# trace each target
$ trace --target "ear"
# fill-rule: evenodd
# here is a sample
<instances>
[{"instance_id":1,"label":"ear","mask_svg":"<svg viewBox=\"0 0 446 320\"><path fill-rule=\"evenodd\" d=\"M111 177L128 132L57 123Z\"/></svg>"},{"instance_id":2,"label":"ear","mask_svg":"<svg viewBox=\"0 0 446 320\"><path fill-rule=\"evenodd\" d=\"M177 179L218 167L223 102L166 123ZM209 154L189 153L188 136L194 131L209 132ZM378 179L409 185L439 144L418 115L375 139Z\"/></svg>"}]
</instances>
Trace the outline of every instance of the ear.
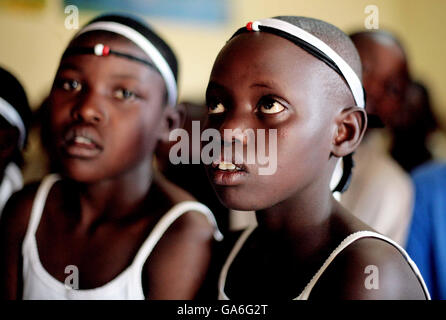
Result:
<instances>
[{"instance_id":1,"label":"ear","mask_svg":"<svg viewBox=\"0 0 446 320\"><path fill-rule=\"evenodd\" d=\"M179 103L175 107L171 107L167 106L164 111L164 122L162 126L160 134L160 138L161 142L168 143L169 141L169 135L172 130L183 127L185 122L186 116L186 109L184 103Z\"/></svg>"},{"instance_id":2,"label":"ear","mask_svg":"<svg viewBox=\"0 0 446 320\"><path fill-rule=\"evenodd\" d=\"M338 157L343 157L355 151L362 139L367 126L367 116L364 109L357 107L345 109L344 108L336 118L336 125L337 125L333 141L332 154Z\"/></svg>"}]
</instances>

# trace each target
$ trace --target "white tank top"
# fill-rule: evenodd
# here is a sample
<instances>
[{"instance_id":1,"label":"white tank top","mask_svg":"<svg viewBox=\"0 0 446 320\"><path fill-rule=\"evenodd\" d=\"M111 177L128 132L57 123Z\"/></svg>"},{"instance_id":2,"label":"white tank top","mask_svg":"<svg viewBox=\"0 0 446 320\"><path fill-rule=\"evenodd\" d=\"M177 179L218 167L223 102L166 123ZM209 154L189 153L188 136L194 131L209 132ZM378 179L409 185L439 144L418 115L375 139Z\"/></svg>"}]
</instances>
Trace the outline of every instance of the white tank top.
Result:
<instances>
[{"instance_id":1,"label":"white tank top","mask_svg":"<svg viewBox=\"0 0 446 320\"><path fill-rule=\"evenodd\" d=\"M41 217L49 191L55 182L60 179L58 175L48 175L41 183L35 197L27 230L22 247L23 263L23 300L30 300L36 299L43 300L63 300L67 299L82 300L93 300L97 299L106 300L123 299L140 300L145 299L141 279L143 266L155 246L172 223L183 214L190 211L196 211L204 214L210 223L215 227L214 238L219 241L223 238L218 228L213 214L207 207L200 203L192 201L181 202L171 208L158 222L140 248L131 264L121 273L111 281L97 288L75 290L56 279L45 270L40 260L35 236Z\"/></svg>"},{"instance_id":2,"label":"white tank top","mask_svg":"<svg viewBox=\"0 0 446 320\"><path fill-rule=\"evenodd\" d=\"M0 187L0 217L6 203L12 194L18 190L22 189L23 185L23 178L20 170L15 163L11 162L7 166L4 172L4 176L1 182Z\"/></svg>"},{"instance_id":3,"label":"white tank top","mask_svg":"<svg viewBox=\"0 0 446 320\"><path fill-rule=\"evenodd\" d=\"M425 295L428 300L431 299L423 278L422 277L418 268L403 248L391 239L375 232L369 231L358 231L346 237L329 256L298 297L292 300L308 300L308 299L313 288L326 269L339 253L341 253L344 249L357 240L368 237L377 238L389 243L399 250L400 252L407 261L421 284ZM244 231L237 241L229 255L221 271L219 279L219 300L229 300L228 296L226 295L224 291L227 275L230 267L233 261L250 235L257 226L252 226Z\"/></svg>"}]
</instances>

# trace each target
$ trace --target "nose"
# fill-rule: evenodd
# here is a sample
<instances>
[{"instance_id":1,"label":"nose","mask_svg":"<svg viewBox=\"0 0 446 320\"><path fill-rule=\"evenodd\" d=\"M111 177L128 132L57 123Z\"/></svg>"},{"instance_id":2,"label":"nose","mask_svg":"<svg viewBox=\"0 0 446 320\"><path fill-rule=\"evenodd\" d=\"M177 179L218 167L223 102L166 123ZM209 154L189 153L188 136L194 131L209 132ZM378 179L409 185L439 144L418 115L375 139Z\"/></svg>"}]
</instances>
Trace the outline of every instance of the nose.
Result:
<instances>
[{"instance_id":1,"label":"nose","mask_svg":"<svg viewBox=\"0 0 446 320\"><path fill-rule=\"evenodd\" d=\"M72 116L75 120L88 123L97 125L102 123L106 120L106 116L105 109L103 106L102 96L100 93L93 90L87 90L82 96L79 100L74 106L71 111Z\"/></svg>"},{"instance_id":2,"label":"nose","mask_svg":"<svg viewBox=\"0 0 446 320\"><path fill-rule=\"evenodd\" d=\"M250 111L246 110L239 111L231 110L227 115L225 120L221 124L219 130L224 146L228 146L234 144L247 145L250 140L254 138L254 129L251 122L249 118L253 116Z\"/></svg>"}]
</instances>

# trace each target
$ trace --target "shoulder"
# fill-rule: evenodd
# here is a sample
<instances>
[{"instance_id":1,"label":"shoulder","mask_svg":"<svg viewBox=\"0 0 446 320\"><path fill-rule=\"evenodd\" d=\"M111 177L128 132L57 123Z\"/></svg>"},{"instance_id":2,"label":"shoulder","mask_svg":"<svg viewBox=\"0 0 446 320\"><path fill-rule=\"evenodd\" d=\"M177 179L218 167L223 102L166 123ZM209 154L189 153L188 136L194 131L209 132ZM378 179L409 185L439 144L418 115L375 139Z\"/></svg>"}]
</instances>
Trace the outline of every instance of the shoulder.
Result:
<instances>
[{"instance_id":1,"label":"shoulder","mask_svg":"<svg viewBox=\"0 0 446 320\"><path fill-rule=\"evenodd\" d=\"M445 216L441 213L441 208L446 198L446 163L437 163L433 162L416 168L411 174L415 188L414 215L414 220L419 215L424 218L429 215L429 219L442 218ZM438 212L441 214L434 214L434 212ZM427 221L421 221L422 224Z\"/></svg>"},{"instance_id":2,"label":"shoulder","mask_svg":"<svg viewBox=\"0 0 446 320\"><path fill-rule=\"evenodd\" d=\"M422 184L428 183L430 184L434 183L438 181L443 181L443 184L446 176L446 163L431 162L431 163L426 164L416 168L416 169L411 172L411 176L415 183Z\"/></svg>"},{"instance_id":3,"label":"shoulder","mask_svg":"<svg viewBox=\"0 0 446 320\"><path fill-rule=\"evenodd\" d=\"M18 191L11 196L6 205L3 211L0 223L3 236L7 236L9 238L21 239L25 236L35 195L38 189L39 183L34 183L25 186L22 190Z\"/></svg>"},{"instance_id":4,"label":"shoulder","mask_svg":"<svg viewBox=\"0 0 446 320\"><path fill-rule=\"evenodd\" d=\"M166 197L169 202L173 205L177 204L184 201L195 201L195 198L188 192L182 188L172 182L159 172L156 172L154 178L154 182L159 189L163 196Z\"/></svg>"},{"instance_id":5,"label":"shoulder","mask_svg":"<svg viewBox=\"0 0 446 320\"><path fill-rule=\"evenodd\" d=\"M322 298L341 299L402 299L406 300L419 299L425 299L424 293L421 285L414 271L411 267L403 254L394 246L387 242L377 238L368 237L357 240L344 249L333 261L325 271L314 288L314 296L318 296Z\"/></svg>"},{"instance_id":6,"label":"shoulder","mask_svg":"<svg viewBox=\"0 0 446 320\"><path fill-rule=\"evenodd\" d=\"M205 211L210 211L207 207L200 203L190 194L185 190L174 184L160 174L156 174L155 183L156 183L162 195L166 198L167 202L171 206L170 210L172 210L175 206L177 210L183 211L181 215L172 223L167 232L169 234L176 237L180 237L184 240L200 240L212 238L213 232L215 227L208 218L208 213Z\"/></svg>"},{"instance_id":7,"label":"shoulder","mask_svg":"<svg viewBox=\"0 0 446 320\"><path fill-rule=\"evenodd\" d=\"M206 277L208 273L214 244L213 237L215 227L202 212L202 210L186 206L182 208L175 207L181 215L170 224L162 235L152 253L148 262L146 272L148 281L145 287L150 288L150 297L154 299L191 299L197 297ZM192 201L190 197L172 204L175 206L186 201Z\"/></svg>"}]
</instances>

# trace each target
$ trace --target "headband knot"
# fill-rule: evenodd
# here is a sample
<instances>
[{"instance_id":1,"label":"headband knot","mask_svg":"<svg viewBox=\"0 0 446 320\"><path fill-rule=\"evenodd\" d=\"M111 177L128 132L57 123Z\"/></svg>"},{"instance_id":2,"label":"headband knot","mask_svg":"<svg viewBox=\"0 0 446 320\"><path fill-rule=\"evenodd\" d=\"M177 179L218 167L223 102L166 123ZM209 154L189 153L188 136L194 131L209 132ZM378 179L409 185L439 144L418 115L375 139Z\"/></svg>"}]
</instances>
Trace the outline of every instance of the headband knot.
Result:
<instances>
[{"instance_id":1,"label":"headband knot","mask_svg":"<svg viewBox=\"0 0 446 320\"><path fill-rule=\"evenodd\" d=\"M259 22L257 21L253 21L255 22L248 22L246 26L247 30L250 31L260 31L259 26Z\"/></svg>"},{"instance_id":2,"label":"headband knot","mask_svg":"<svg viewBox=\"0 0 446 320\"><path fill-rule=\"evenodd\" d=\"M95 55L100 56L108 56L110 53L110 47L102 44L96 44L94 48L94 51Z\"/></svg>"}]
</instances>

